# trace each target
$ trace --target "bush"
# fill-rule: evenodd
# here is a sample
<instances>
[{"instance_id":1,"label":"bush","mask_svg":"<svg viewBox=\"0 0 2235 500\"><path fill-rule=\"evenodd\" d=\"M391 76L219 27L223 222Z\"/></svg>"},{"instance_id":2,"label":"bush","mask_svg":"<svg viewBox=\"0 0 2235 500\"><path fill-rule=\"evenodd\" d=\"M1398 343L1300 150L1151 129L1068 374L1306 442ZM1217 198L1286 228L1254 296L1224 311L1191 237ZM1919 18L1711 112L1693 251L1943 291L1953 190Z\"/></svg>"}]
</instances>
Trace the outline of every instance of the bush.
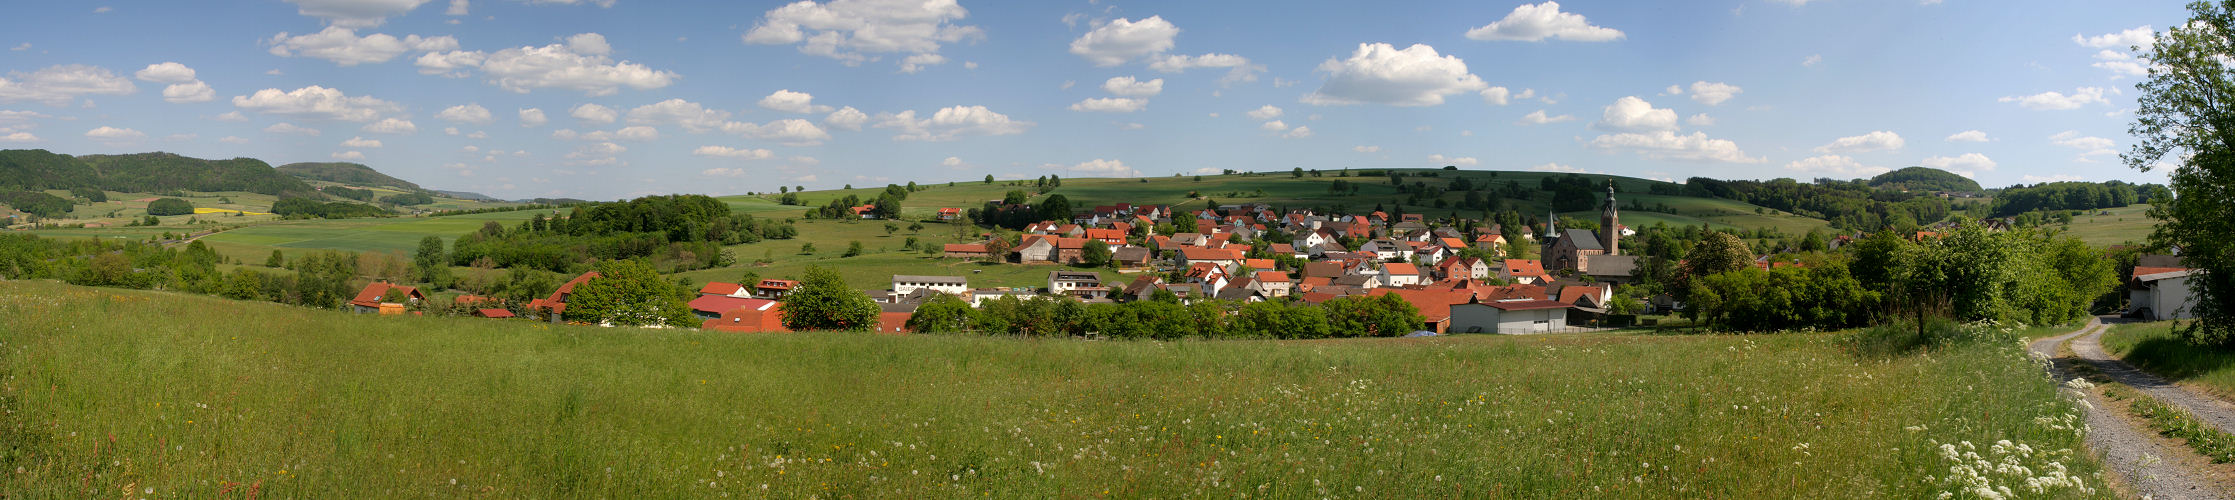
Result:
<instances>
[{"instance_id":1,"label":"bush","mask_svg":"<svg viewBox=\"0 0 2235 500\"><path fill-rule=\"evenodd\" d=\"M1848 335L1843 342L1849 351L1863 357L1890 357L1928 350L1938 350L1996 337L2009 330L1995 328L1992 323L1961 324L1949 318L1927 316L1924 320L1924 327L1919 329L1917 319L1912 318L1867 328Z\"/></svg>"},{"instance_id":2,"label":"bush","mask_svg":"<svg viewBox=\"0 0 2235 500\"><path fill-rule=\"evenodd\" d=\"M194 207L187 201L175 198L162 198L149 203L147 210L150 215L163 216L194 214Z\"/></svg>"}]
</instances>

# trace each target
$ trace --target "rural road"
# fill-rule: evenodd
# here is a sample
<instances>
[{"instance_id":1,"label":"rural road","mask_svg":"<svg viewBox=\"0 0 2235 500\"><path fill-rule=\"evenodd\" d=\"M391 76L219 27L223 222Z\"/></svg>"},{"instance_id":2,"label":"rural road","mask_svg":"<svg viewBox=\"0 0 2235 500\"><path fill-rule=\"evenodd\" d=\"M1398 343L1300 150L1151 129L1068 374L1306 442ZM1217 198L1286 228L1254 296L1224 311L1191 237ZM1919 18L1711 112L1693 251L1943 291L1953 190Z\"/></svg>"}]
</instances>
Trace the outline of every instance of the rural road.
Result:
<instances>
[{"instance_id":1,"label":"rural road","mask_svg":"<svg viewBox=\"0 0 2235 500\"><path fill-rule=\"evenodd\" d=\"M2081 360L2090 364L2112 379L2148 394L2168 404L2177 406L2197 417L2201 421L2224 432L2235 433L2235 406L2214 397L2195 392L2138 369L2108 354L2101 345L2101 336L2109 329L2105 327L2072 340L2071 348Z\"/></svg>"},{"instance_id":2,"label":"rural road","mask_svg":"<svg viewBox=\"0 0 2235 500\"><path fill-rule=\"evenodd\" d=\"M2088 429L2087 441L2089 446L2099 453L2107 468L2119 475L2132 493L2149 498L2231 499L2228 493L2218 490L2203 471L2195 470L2163 457L2177 457L2182 450L2165 449L2149 430L2135 426L2109 410L2113 408L2101 397L2089 391L2076 391L2089 403L2085 410ZM2033 342L2029 350L2052 359L2052 373L2061 381L2075 378L2069 371L2074 359L2057 357L2057 349L2063 342L2077 338L2094 338L2108 328L2098 320L2092 320L2078 331Z\"/></svg>"}]
</instances>

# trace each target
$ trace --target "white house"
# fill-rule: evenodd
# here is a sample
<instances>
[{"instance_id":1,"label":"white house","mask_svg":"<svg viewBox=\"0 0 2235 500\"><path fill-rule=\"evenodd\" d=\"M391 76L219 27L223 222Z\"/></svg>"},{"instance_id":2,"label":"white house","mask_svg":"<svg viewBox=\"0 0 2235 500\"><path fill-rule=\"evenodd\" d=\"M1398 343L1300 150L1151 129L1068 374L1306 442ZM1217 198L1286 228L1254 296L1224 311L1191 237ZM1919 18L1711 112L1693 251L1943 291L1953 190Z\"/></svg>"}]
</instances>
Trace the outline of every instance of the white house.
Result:
<instances>
[{"instance_id":1,"label":"white house","mask_svg":"<svg viewBox=\"0 0 2235 500\"><path fill-rule=\"evenodd\" d=\"M957 276L930 276L908 275L893 275L891 288L895 295L907 295L923 288L929 288L937 292L960 296L970 293L966 278Z\"/></svg>"},{"instance_id":2,"label":"white house","mask_svg":"<svg viewBox=\"0 0 2235 500\"><path fill-rule=\"evenodd\" d=\"M2197 269L2138 268L2129 285L2130 313L2137 314L2144 320L2192 319L2196 316L2190 308L2194 296L2190 283L2191 276L2204 272Z\"/></svg>"},{"instance_id":3,"label":"white house","mask_svg":"<svg viewBox=\"0 0 2235 500\"><path fill-rule=\"evenodd\" d=\"M1383 265L1382 270L1383 274L1382 281L1385 287L1400 287L1422 283L1423 279L1417 267L1408 263L1390 263Z\"/></svg>"},{"instance_id":4,"label":"white house","mask_svg":"<svg viewBox=\"0 0 2235 500\"><path fill-rule=\"evenodd\" d=\"M1541 333L1566 328L1566 312L1571 305L1548 300L1518 299L1480 303L1459 304L1451 306L1451 316L1448 331L1452 333L1490 333L1513 334Z\"/></svg>"},{"instance_id":5,"label":"white house","mask_svg":"<svg viewBox=\"0 0 2235 500\"><path fill-rule=\"evenodd\" d=\"M1077 295L1086 298L1100 298L1107 295L1108 288L1103 285L1098 274L1091 272L1051 271L1049 275L1049 293L1056 295Z\"/></svg>"}]
</instances>

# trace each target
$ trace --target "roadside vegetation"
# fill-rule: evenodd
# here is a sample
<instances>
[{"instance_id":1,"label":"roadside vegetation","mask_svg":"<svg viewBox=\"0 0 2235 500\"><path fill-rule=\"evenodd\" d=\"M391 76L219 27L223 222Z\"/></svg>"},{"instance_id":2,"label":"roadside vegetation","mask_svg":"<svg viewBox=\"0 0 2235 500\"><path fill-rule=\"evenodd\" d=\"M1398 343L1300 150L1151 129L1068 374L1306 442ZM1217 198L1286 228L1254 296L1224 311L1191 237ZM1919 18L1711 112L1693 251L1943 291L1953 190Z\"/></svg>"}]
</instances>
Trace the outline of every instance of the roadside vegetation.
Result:
<instances>
[{"instance_id":1,"label":"roadside vegetation","mask_svg":"<svg viewBox=\"0 0 2235 500\"><path fill-rule=\"evenodd\" d=\"M1957 497L2109 498L2097 465L2083 452L2078 411L2010 341L1953 344L1930 355L1863 359L1844 350L1842 334L1653 336L1596 335L1472 336L1394 341L1077 342L1006 338L829 333L758 335L636 331L437 317L360 316L190 295L0 281L0 429L2 488L29 496L240 496L752 497L1391 496L1658 498L1677 497Z\"/></svg>"},{"instance_id":2,"label":"roadside vegetation","mask_svg":"<svg viewBox=\"0 0 2235 500\"><path fill-rule=\"evenodd\" d=\"M2176 331L2174 322L2116 324L2102 338L2102 345L2107 352L2130 364L2169 380L2194 386L2223 399L2235 399L2235 350L2212 346L2193 344Z\"/></svg>"}]
</instances>

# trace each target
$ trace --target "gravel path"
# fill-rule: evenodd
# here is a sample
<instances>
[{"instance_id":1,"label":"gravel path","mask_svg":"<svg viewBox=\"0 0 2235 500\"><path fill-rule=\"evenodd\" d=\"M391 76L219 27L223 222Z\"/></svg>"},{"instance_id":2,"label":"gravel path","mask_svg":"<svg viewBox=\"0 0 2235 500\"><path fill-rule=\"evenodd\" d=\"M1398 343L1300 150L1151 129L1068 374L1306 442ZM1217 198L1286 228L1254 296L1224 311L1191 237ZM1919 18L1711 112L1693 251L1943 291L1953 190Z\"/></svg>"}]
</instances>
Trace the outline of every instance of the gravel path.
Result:
<instances>
[{"instance_id":1,"label":"gravel path","mask_svg":"<svg viewBox=\"0 0 2235 500\"><path fill-rule=\"evenodd\" d=\"M2078 357L2115 380L2152 396L2168 404L2174 405L2196 416L2199 420L2225 432L2235 433L2235 406L2219 399L2192 391L2140 370L2108 354L2101 345L2101 336L2108 330L2107 326L2072 340L2071 348Z\"/></svg>"},{"instance_id":2,"label":"gravel path","mask_svg":"<svg viewBox=\"0 0 2235 500\"><path fill-rule=\"evenodd\" d=\"M2216 499L2235 499L2212 485L2203 471L2193 470L2163 457L2177 457L2180 450L2167 450L2145 429L2138 428L2109 411L2109 402L2091 392L2066 389L2081 396L2090 404L2085 410L2088 427L2087 440L2089 447L2098 452L2108 468L2120 476L2131 493L2149 498ZM2106 327L2098 321L2092 321L2080 330L2068 334L2040 340L2031 344L2031 350L2052 360L2052 369L2059 381L2074 378L2069 371L2073 359L2057 357L2057 349L2064 341L2099 333Z\"/></svg>"}]
</instances>

